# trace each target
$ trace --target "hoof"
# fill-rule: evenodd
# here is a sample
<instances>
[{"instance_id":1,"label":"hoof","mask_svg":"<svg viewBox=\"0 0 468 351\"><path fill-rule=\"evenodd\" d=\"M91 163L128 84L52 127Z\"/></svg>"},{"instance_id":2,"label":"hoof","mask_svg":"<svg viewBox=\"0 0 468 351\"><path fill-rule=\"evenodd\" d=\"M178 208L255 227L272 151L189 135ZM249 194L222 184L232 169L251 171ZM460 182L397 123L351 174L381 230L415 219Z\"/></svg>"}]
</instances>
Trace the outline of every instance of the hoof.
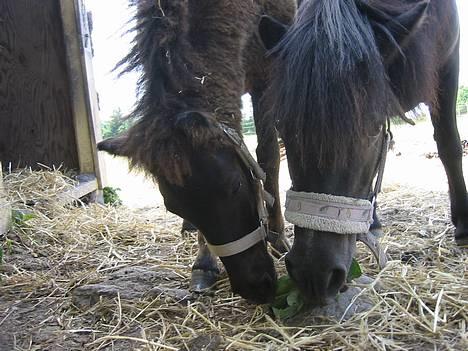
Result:
<instances>
[{"instance_id":1,"label":"hoof","mask_svg":"<svg viewBox=\"0 0 468 351\"><path fill-rule=\"evenodd\" d=\"M465 221L459 221L459 222L456 227L455 234L455 241L458 246L463 247L468 247L468 226Z\"/></svg>"},{"instance_id":2,"label":"hoof","mask_svg":"<svg viewBox=\"0 0 468 351\"><path fill-rule=\"evenodd\" d=\"M458 247L468 248L468 235L463 235L459 236L455 236L455 241Z\"/></svg>"},{"instance_id":3,"label":"hoof","mask_svg":"<svg viewBox=\"0 0 468 351\"><path fill-rule=\"evenodd\" d=\"M198 232L197 231L198 229L191 223L189 221L185 220L184 219L182 225L181 230L181 234L190 233Z\"/></svg>"},{"instance_id":4,"label":"hoof","mask_svg":"<svg viewBox=\"0 0 468 351\"><path fill-rule=\"evenodd\" d=\"M468 248L468 237L464 237L466 238L455 239L455 241L457 245L458 246L462 248Z\"/></svg>"},{"instance_id":5,"label":"hoof","mask_svg":"<svg viewBox=\"0 0 468 351\"><path fill-rule=\"evenodd\" d=\"M374 228L371 227L369 231L375 238L379 239L383 237L383 232L382 227L378 227Z\"/></svg>"},{"instance_id":6,"label":"hoof","mask_svg":"<svg viewBox=\"0 0 468 351\"><path fill-rule=\"evenodd\" d=\"M212 271L206 271L198 269L194 269L191 275L191 279L189 288L191 292L201 293L213 287L217 281L219 277L219 273Z\"/></svg>"}]
</instances>

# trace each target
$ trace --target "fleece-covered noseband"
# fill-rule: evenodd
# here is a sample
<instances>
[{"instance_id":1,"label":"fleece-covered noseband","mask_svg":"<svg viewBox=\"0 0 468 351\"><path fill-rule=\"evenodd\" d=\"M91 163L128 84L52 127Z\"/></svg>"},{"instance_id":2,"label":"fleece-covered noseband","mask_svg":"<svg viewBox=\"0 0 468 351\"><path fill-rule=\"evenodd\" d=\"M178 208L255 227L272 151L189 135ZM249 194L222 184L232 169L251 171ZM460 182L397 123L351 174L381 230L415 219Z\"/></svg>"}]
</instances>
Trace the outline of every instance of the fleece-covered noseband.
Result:
<instances>
[{"instance_id":1,"label":"fleece-covered noseband","mask_svg":"<svg viewBox=\"0 0 468 351\"><path fill-rule=\"evenodd\" d=\"M355 234L364 233L368 231L372 223L373 211L373 205L369 200L358 199L347 197L316 193L297 192L289 190L286 195L286 205L285 218L290 222L301 227L320 231L331 232L341 234Z\"/></svg>"}]
</instances>

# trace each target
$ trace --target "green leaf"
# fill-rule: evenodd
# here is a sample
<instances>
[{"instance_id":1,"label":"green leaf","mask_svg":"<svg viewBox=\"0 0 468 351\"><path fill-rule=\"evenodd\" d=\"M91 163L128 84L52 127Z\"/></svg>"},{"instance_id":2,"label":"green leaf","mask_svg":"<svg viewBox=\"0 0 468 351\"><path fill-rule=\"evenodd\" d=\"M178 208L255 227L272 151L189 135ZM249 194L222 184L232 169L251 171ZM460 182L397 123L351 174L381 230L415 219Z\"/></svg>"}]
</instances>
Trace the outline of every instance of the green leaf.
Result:
<instances>
[{"instance_id":1,"label":"green leaf","mask_svg":"<svg viewBox=\"0 0 468 351\"><path fill-rule=\"evenodd\" d=\"M3 250L3 248L1 245L0 248L0 265L3 261L4 254Z\"/></svg>"},{"instance_id":2,"label":"green leaf","mask_svg":"<svg viewBox=\"0 0 468 351\"><path fill-rule=\"evenodd\" d=\"M119 196L118 191L122 191L121 190L120 188L108 187L104 187L103 190L104 203L107 204L114 206L118 206L122 205L122 201Z\"/></svg>"},{"instance_id":3,"label":"green leaf","mask_svg":"<svg viewBox=\"0 0 468 351\"><path fill-rule=\"evenodd\" d=\"M280 308L276 307L272 307L272 310L276 318L284 320L292 317L299 313L304 305L303 299L298 290L294 290L288 295L286 299L287 303L287 306Z\"/></svg>"},{"instance_id":4,"label":"green leaf","mask_svg":"<svg viewBox=\"0 0 468 351\"><path fill-rule=\"evenodd\" d=\"M296 288L296 286L292 279L288 275L278 278L275 296L275 300L272 305L272 306L276 308L283 309L288 307L287 298L290 293Z\"/></svg>"},{"instance_id":5,"label":"green leaf","mask_svg":"<svg viewBox=\"0 0 468 351\"><path fill-rule=\"evenodd\" d=\"M287 304L290 306L301 306L303 305L303 301L299 291L297 290L293 290L287 297Z\"/></svg>"},{"instance_id":6,"label":"green leaf","mask_svg":"<svg viewBox=\"0 0 468 351\"><path fill-rule=\"evenodd\" d=\"M281 295L276 296L274 301L272 304L273 307L280 308L285 308L288 306L287 303L287 297L289 294L290 293L286 293Z\"/></svg>"},{"instance_id":7,"label":"green leaf","mask_svg":"<svg viewBox=\"0 0 468 351\"><path fill-rule=\"evenodd\" d=\"M109 119L102 122L101 125L101 129L102 135L104 139L117 136L121 134L125 131L130 127L132 123L125 117L120 108L114 110Z\"/></svg>"},{"instance_id":8,"label":"green leaf","mask_svg":"<svg viewBox=\"0 0 468 351\"><path fill-rule=\"evenodd\" d=\"M282 309L272 307L272 310L274 314L277 319L284 320L290 318L294 316L299 312L299 308L296 306L289 306L289 307Z\"/></svg>"},{"instance_id":9,"label":"green leaf","mask_svg":"<svg viewBox=\"0 0 468 351\"><path fill-rule=\"evenodd\" d=\"M270 305L272 312L277 319L284 320L293 317L301 311L305 304L301 294L297 286L291 278L287 275L279 278L277 284L276 293L274 302ZM348 281L358 278L362 275L362 271L358 262L353 258L351 266L348 273Z\"/></svg>"},{"instance_id":10,"label":"green leaf","mask_svg":"<svg viewBox=\"0 0 468 351\"><path fill-rule=\"evenodd\" d=\"M360 266L358 262L357 262L355 258L353 258L351 265L351 266L348 272L347 281L349 282L360 277L362 275L362 271Z\"/></svg>"},{"instance_id":11,"label":"green leaf","mask_svg":"<svg viewBox=\"0 0 468 351\"><path fill-rule=\"evenodd\" d=\"M285 276L280 277L277 282L276 292L276 296L282 295L291 291L296 287L296 285L289 275L285 275Z\"/></svg>"},{"instance_id":12,"label":"green leaf","mask_svg":"<svg viewBox=\"0 0 468 351\"><path fill-rule=\"evenodd\" d=\"M292 279L288 276L284 276L278 279L275 301L271 306L273 313L277 319L282 319L282 320L290 318L299 313L303 306L304 306L304 302L300 293L296 285Z\"/></svg>"},{"instance_id":13,"label":"green leaf","mask_svg":"<svg viewBox=\"0 0 468 351\"><path fill-rule=\"evenodd\" d=\"M464 86L460 86L458 90L457 104L461 105L462 104L468 104L468 87Z\"/></svg>"},{"instance_id":14,"label":"green leaf","mask_svg":"<svg viewBox=\"0 0 468 351\"><path fill-rule=\"evenodd\" d=\"M36 218L36 216L34 213L22 211L23 210L12 210L12 216L14 224L19 227L24 227L26 224L26 222L32 219Z\"/></svg>"},{"instance_id":15,"label":"green leaf","mask_svg":"<svg viewBox=\"0 0 468 351\"><path fill-rule=\"evenodd\" d=\"M26 213L24 214L23 215L23 221L25 222L30 220L31 219L35 218L35 215L32 213Z\"/></svg>"}]
</instances>

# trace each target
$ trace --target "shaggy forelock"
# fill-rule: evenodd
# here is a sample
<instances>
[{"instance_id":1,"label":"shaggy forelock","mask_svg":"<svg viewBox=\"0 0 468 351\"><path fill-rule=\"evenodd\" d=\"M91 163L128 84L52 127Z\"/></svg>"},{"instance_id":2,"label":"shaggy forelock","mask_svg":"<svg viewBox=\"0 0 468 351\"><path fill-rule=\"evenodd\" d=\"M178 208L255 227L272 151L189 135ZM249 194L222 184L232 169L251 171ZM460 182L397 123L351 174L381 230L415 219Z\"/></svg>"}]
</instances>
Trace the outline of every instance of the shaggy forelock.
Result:
<instances>
[{"instance_id":1,"label":"shaggy forelock","mask_svg":"<svg viewBox=\"0 0 468 351\"><path fill-rule=\"evenodd\" d=\"M294 139L303 157L307 150L319 150L321 165L332 166L347 163L345 150L356 147L366 136L370 127L379 124L383 124L390 111L395 109L396 102L390 86L372 28L367 18L360 13L354 1L332 0L323 1L312 0L302 6L296 20L277 47L271 53L276 59L270 91L271 110L284 137Z\"/></svg>"}]
</instances>

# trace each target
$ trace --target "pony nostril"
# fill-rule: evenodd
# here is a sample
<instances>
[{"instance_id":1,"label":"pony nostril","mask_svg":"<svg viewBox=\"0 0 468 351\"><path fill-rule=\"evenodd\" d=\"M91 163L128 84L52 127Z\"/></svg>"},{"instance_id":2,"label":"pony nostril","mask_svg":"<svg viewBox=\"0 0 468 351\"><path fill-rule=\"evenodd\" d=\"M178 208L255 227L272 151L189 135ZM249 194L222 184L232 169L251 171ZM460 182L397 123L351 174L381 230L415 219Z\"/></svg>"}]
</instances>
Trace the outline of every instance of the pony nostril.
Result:
<instances>
[{"instance_id":1,"label":"pony nostril","mask_svg":"<svg viewBox=\"0 0 468 351\"><path fill-rule=\"evenodd\" d=\"M331 271L328 282L327 292L328 296L333 296L337 294L338 293L345 282L346 276L346 269L342 268L336 268Z\"/></svg>"},{"instance_id":2,"label":"pony nostril","mask_svg":"<svg viewBox=\"0 0 468 351\"><path fill-rule=\"evenodd\" d=\"M286 268L289 274L292 276L293 266L293 265L290 258L289 259L289 255L288 254L285 258L285 262Z\"/></svg>"},{"instance_id":3,"label":"pony nostril","mask_svg":"<svg viewBox=\"0 0 468 351\"><path fill-rule=\"evenodd\" d=\"M262 285L265 287L272 285L273 285L273 280L271 276L267 273L264 273L260 281L261 281Z\"/></svg>"}]
</instances>

